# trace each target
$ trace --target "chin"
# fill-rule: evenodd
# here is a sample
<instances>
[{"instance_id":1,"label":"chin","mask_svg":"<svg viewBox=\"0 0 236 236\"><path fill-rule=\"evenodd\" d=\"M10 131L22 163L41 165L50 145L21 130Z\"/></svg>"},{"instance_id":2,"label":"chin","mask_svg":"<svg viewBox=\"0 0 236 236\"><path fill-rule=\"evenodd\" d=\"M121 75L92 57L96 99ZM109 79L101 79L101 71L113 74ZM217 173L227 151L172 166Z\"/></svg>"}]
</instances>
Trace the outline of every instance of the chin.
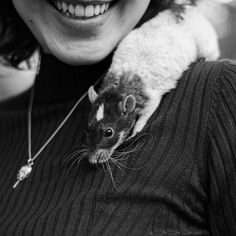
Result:
<instances>
[{"instance_id":1,"label":"chin","mask_svg":"<svg viewBox=\"0 0 236 236\"><path fill-rule=\"evenodd\" d=\"M93 56L89 57L86 54L83 58L83 55L78 56L78 55L73 56L69 55L55 55L55 52L53 55L60 60L65 63L71 65L90 65L95 64L101 61L106 58L109 54Z\"/></svg>"}]
</instances>

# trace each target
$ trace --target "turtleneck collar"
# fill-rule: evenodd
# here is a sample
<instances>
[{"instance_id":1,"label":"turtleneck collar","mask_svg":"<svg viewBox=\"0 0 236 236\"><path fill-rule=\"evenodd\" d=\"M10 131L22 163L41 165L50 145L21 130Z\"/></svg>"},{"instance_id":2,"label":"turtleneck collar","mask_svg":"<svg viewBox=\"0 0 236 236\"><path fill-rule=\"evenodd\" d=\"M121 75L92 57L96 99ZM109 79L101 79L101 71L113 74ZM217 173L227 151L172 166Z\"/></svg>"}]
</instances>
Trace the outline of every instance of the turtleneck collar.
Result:
<instances>
[{"instance_id":1,"label":"turtleneck collar","mask_svg":"<svg viewBox=\"0 0 236 236\"><path fill-rule=\"evenodd\" d=\"M67 100L77 98L87 91L89 87L95 83L101 76L105 74L109 67L111 63L112 55L110 55L102 61L96 64L90 65L80 66L76 66L68 65L60 61L56 58L50 55L42 53L41 60L41 64L39 73L36 79L35 88L35 99L42 101L49 100L58 102Z\"/></svg>"},{"instance_id":2,"label":"turtleneck collar","mask_svg":"<svg viewBox=\"0 0 236 236\"><path fill-rule=\"evenodd\" d=\"M35 89L34 106L46 106L50 104L57 104L70 101L73 101L77 99L85 93L91 85L93 85L101 76L105 74L109 67L111 63L112 58L112 54L100 62L96 64L84 66L77 66L67 65L51 55L42 53L41 58L41 64L39 73L35 81ZM31 88L23 93L6 101L0 103L0 110L7 111L26 110L28 106Z\"/></svg>"}]
</instances>

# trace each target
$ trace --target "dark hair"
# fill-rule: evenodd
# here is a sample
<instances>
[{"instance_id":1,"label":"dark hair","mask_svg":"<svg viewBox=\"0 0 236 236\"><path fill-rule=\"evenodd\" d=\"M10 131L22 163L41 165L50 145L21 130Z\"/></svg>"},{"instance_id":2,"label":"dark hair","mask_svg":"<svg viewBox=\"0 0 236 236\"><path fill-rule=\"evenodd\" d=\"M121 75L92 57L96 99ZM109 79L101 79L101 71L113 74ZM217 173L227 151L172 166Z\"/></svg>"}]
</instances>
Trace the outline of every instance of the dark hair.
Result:
<instances>
[{"instance_id":1,"label":"dark hair","mask_svg":"<svg viewBox=\"0 0 236 236\"><path fill-rule=\"evenodd\" d=\"M5 60L7 64L16 67L24 60L28 60L35 51L39 45L37 41L31 32L16 11L13 5L12 0L6 0L1 3L0 14L0 56ZM151 0L150 4L146 12L141 20L138 25L139 25L151 18L161 11L169 8L176 12L176 14L183 12L186 4L178 4L174 3L174 0ZM196 0L185 0L190 4L194 4Z\"/></svg>"}]
</instances>

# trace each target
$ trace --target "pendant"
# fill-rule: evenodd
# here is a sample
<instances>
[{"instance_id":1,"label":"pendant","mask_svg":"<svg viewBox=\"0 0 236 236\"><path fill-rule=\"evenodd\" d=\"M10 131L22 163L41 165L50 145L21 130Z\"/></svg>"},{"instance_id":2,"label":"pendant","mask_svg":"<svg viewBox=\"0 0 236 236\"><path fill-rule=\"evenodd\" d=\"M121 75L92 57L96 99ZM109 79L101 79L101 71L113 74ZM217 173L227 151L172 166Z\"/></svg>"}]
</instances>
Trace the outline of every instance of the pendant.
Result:
<instances>
[{"instance_id":1,"label":"pendant","mask_svg":"<svg viewBox=\"0 0 236 236\"><path fill-rule=\"evenodd\" d=\"M17 181L16 182L13 186L14 190L16 188L18 184L29 176L32 170L32 168L33 162L30 162L26 165L21 167L21 168L18 173L17 177Z\"/></svg>"}]
</instances>

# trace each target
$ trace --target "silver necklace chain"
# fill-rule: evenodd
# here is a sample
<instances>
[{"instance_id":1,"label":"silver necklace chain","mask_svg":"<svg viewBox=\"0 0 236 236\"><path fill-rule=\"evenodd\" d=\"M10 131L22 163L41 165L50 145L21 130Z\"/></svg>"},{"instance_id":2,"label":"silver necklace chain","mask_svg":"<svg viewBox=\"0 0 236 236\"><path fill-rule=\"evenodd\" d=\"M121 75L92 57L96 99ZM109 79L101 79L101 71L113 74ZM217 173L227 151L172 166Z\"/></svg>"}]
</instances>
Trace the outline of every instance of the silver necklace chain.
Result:
<instances>
[{"instance_id":1,"label":"silver necklace chain","mask_svg":"<svg viewBox=\"0 0 236 236\"><path fill-rule=\"evenodd\" d=\"M47 140L32 158L32 141L31 143L32 137L32 113L33 103L35 91L35 85L33 85L31 90L30 99L28 110L28 157L27 164L21 167L17 175L17 180L13 186L14 190L20 182L24 180L29 176L32 171L32 167L34 163L37 158L43 151L57 134L65 124L77 107L81 102L87 95L86 91L76 102L72 108L66 116L61 123L50 136ZM104 75L103 75L95 82L94 86L98 84L100 82ZM36 74L38 75L40 65L40 61L39 63Z\"/></svg>"}]
</instances>

